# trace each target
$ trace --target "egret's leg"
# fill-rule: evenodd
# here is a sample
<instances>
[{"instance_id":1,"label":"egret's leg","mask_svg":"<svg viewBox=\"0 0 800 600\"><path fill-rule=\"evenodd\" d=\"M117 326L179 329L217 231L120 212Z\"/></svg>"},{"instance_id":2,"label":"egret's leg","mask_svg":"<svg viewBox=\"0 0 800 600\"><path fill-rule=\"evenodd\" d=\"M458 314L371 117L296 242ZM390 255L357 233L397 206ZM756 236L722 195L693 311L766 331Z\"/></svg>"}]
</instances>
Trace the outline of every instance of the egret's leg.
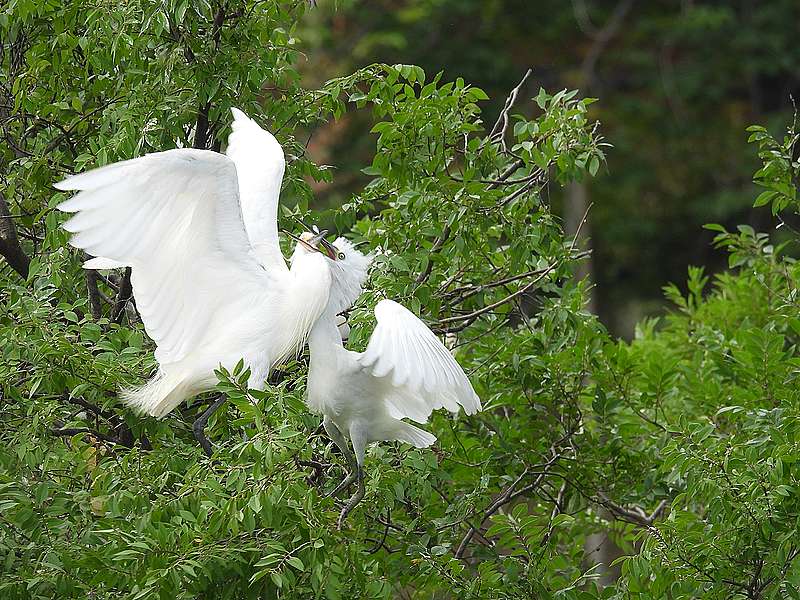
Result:
<instances>
[{"instance_id":1,"label":"egret's leg","mask_svg":"<svg viewBox=\"0 0 800 600\"><path fill-rule=\"evenodd\" d=\"M340 530L347 516L361 501L365 495L364 474L364 464L366 441L365 437L358 428L355 427L350 430L357 466L356 470L357 478L357 491L348 501L341 511L337 525Z\"/></svg>"},{"instance_id":2,"label":"egret's leg","mask_svg":"<svg viewBox=\"0 0 800 600\"><path fill-rule=\"evenodd\" d=\"M227 398L223 393L194 421L193 428L194 435L207 456L211 457L213 453L212 446L210 442L204 434L204 430L207 423L212 414L222 406L226 402Z\"/></svg>"},{"instance_id":3,"label":"egret's leg","mask_svg":"<svg viewBox=\"0 0 800 600\"><path fill-rule=\"evenodd\" d=\"M357 466L355 458L350 450L349 445L341 432L335 424L329 419L326 416L323 420L323 426L326 432L343 454L349 467L350 471L343 481L325 496L334 496L339 493L351 484L356 479Z\"/></svg>"},{"instance_id":4,"label":"egret's leg","mask_svg":"<svg viewBox=\"0 0 800 600\"><path fill-rule=\"evenodd\" d=\"M330 497L338 495L342 491L348 487L356 480L357 474L357 467L352 469L346 476L333 490L326 494L326 497Z\"/></svg>"},{"instance_id":5,"label":"egret's leg","mask_svg":"<svg viewBox=\"0 0 800 600\"><path fill-rule=\"evenodd\" d=\"M357 476L357 492L348 500L347 504L343 507L338 520L337 527L340 531L348 514L358 505L365 495L364 474L363 466L359 465L356 470Z\"/></svg>"}]
</instances>

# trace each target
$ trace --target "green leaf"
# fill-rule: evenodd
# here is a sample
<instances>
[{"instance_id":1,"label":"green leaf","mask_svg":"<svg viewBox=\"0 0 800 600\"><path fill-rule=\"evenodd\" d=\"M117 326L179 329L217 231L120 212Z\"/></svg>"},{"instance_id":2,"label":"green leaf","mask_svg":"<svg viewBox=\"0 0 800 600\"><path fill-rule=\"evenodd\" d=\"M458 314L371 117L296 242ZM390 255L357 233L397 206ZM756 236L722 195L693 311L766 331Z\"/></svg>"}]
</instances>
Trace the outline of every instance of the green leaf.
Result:
<instances>
[{"instance_id":1,"label":"green leaf","mask_svg":"<svg viewBox=\"0 0 800 600\"><path fill-rule=\"evenodd\" d=\"M305 567L301 559L295 556L287 558L287 563L296 569L300 571L304 571Z\"/></svg>"}]
</instances>

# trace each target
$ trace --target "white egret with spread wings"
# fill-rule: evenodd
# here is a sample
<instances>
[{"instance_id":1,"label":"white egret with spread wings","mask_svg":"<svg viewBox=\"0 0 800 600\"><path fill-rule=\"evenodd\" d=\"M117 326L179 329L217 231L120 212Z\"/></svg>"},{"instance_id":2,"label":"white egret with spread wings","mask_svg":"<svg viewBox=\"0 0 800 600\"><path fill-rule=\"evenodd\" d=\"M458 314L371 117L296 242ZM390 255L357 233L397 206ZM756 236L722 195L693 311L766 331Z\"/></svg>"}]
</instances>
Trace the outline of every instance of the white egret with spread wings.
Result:
<instances>
[{"instance_id":1,"label":"white egret with spread wings","mask_svg":"<svg viewBox=\"0 0 800 600\"><path fill-rule=\"evenodd\" d=\"M131 407L161 418L193 396L216 387L215 370L220 364L230 369L242 358L252 368L249 386L261 390L272 366L299 349L328 302L335 253L322 234L305 233L298 240L289 269L278 245L277 206L285 165L283 151L275 138L240 111L233 109L234 121L226 154L196 149L174 149L120 162L68 178L55 185L58 189L80 191L57 208L75 214L63 227L73 234L70 243L97 258L85 262L85 268L131 267L131 281L137 307L146 331L156 344L157 374L145 385L124 390L122 397ZM222 395L194 423L194 434L209 455L212 447L203 432L209 416L226 400Z\"/></svg>"},{"instance_id":2,"label":"white egret with spread wings","mask_svg":"<svg viewBox=\"0 0 800 600\"><path fill-rule=\"evenodd\" d=\"M367 444L380 441L402 441L418 448L429 447L437 437L402 419L426 423L434 409L445 408L456 414L461 407L469 415L481 409L481 402L465 373L448 350L422 321L401 305L386 298L374 307L377 324L363 353L345 349L336 316L350 307L361 294L371 257L362 254L347 240L339 238L333 244L337 252L337 260L331 264L332 284L327 306L309 334L310 363L306 401L312 412L322 415L324 428L346 458L351 473L330 494L337 494L355 481L358 489L341 511L338 523L340 528L347 515L364 497L364 461Z\"/></svg>"},{"instance_id":3,"label":"white egret with spread wings","mask_svg":"<svg viewBox=\"0 0 800 600\"><path fill-rule=\"evenodd\" d=\"M428 327L407 309L388 299L374 308L378 323L364 353L345 350L336 317L359 298L370 260L342 238L330 245L321 233L306 232L299 237L288 268L278 245L277 204L284 168L283 152L276 139L237 109L226 155L204 150L176 149L125 161L68 178L55 187L80 192L59 205L60 210L76 214L63 227L74 234L70 243L95 257L83 266L96 269L131 266L131 283L146 332L156 343L157 374L145 385L123 391L123 399L137 409L161 418L187 399L216 386L215 369L221 364L229 369L242 358L251 368L249 387L261 390L272 366L298 349L308 336L310 355L307 401L311 411L322 415L324 428L346 458L351 471L332 494L357 481L358 490L340 512L339 525L364 495L364 461L367 444L379 441L403 441L420 448L432 445L436 437L402 419L425 423L434 409L464 410L469 415L481 408L480 401L462 369ZM210 456L212 448L203 431L208 418L226 399L221 395L194 423L195 436Z\"/></svg>"}]
</instances>

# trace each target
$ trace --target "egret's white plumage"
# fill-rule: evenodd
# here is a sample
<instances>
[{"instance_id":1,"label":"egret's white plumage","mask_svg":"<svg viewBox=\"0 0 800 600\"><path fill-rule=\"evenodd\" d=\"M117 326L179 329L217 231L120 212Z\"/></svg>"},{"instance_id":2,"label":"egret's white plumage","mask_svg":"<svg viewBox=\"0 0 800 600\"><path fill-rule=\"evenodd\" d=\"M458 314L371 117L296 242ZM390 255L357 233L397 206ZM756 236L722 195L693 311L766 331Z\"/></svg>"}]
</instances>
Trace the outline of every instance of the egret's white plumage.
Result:
<instances>
[{"instance_id":1,"label":"egret's white plumage","mask_svg":"<svg viewBox=\"0 0 800 600\"><path fill-rule=\"evenodd\" d=\"M234 121L232 125L232 132L228 139L226 154L234 163L238 177L241 213L247 234L259 262L267 269L287 270L287 266L279 245L277 222L278 199L285 168L284 154L280 145L272 134L262 129L251 119L240 110L233 108Z\"/></svg>"},{"instance_id":2,"label":"egret's white plumage","mask_svg":"<svg viewBox=\"0 0 800 600\"><path fill-rule=\"evenodd\" d=\"M472 414L482 406L464 372L447 349L415 315L390 299L376 305L377 325L363 354L344 349L338 314L351 306L360 295L371 257L360 253L345 239L336 240L335 247L324 241L324 235L303 234L287 267L278 243L277 204L284 167L283 153L276 139L237 109L226 155L204 150L178 149L152 154L71 177L55 185L59 189L80 192L59 205L60 210L76 214L63 227L74 234L70 243L94 256L83 266L96 269L129 266L136 303L147 333L155 342L159 373L145 385L124 391L123 398L136 408L161 418L185 400L216 385L214 370L220 364L230 369L241 357L251 368L250 387L261 390L271 367L297 349L308 336L311 355L307 399L310 410L323 415L325 429L348 458L353 472L339 488L358 478L359 491L342 511L340 522L363 495L363 465L366 446L372 442L397 439L421 448L432 444L436 437L403 419L424 423L438 407ZM208 454L212 448L201 432L210 414L225 400L221 397L195 423L195 433Z\"/></svg>"},{"instance_id":3,"label":"egret's white plumage","mask_svg":"<svg viewBox=\"0 0 800 600\"><path fill-rule=\"evenodd\" d=\"M237 109L227 156L207 150L176 149L118 163L68 178L55 187L80 192L57 207L62 211L76 213L63 227L74 234L70 243L96 257L84 264L88 268L131 267L133 293L147 333L156 342L157 375L143 386L125 391L123 396L129 405L161 418L186 399L216 386L214 371L220 364L231 369L241 357L253 368L249 386L261 390L272 365L297 350L328 303L331 284L330 265L333 261L305 243L298 243L289 270L279 248L276 218L279 192L284 169L283 151L274 137Z\"/></svg>"},{"instance_id":4,"label":"egret's white plumage","mask_svg":"<svg viewBox=\"0 0 800 600\"><path fill-rule=\"evenodd\" d=\"M461 407L469 415L481 409L481 403L467 377L452 355L423 322L403 306L391 300L381 300L374 309L377 323L364 352L353 352L344 348L336 315L351 305L360 294L370 259L357 251L348 241L340 238L334 242L340 257L331 267L332 289L328 305L309 334L310 368L308 377L307 404L312 411L322 415L326 431L348 458L352 471L343 486L358 478L359 490L343 510L339 524L363 495L362 470L366 446L377 441L402 441L419 448L430 446L437 438L430 433L402 419L406 419L425 424L434 409L445 408L456 413ZM355 456L350 455L347 439L352 443Z\"/></svg>"}]
</instances>

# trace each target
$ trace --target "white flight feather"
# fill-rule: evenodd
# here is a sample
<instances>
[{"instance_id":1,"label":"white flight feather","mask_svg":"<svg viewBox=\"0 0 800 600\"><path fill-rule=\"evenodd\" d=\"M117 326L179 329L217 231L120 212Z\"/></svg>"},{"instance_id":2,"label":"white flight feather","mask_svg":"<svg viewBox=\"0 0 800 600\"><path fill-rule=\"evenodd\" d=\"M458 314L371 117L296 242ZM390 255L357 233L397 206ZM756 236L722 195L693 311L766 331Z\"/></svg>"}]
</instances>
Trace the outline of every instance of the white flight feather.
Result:
<instances>
[{"instance_id":1,"label":"white flight feather","mask_svg":"<svg viewBox=\"0 0 800 600\"><path fill-rule=\"evenodd\" d=\"M357 252L347 240L337 240L334 244L344 255L344 259L335 261L332 271L331 302L312 329L309 340L311 362L308 380L307 403L312 411L321 414L353 443L357 460L362 461L364 448L367 443L384 440L404 441L419 447L429 446L436 440L435 436L401 420L406 418L425 424L433 410L444 407L456 413L461 406L468 415L481 409L481 403L467 377L452 355L421 320L403 306L391 300L382 300L375 308L377 323L363 354L344 349L337 325L336 314L350 306L360 293L371 257Z\"/></svg>"},{"instance_id":2,"label":"white flight feather","mask_svg":"<svg viewBox=\"0 0 800 600\"><path fill-rule=\"evenodd\" d=\"M283 150L273 135L264 130L240 110L232 108L234 119L226 153L236 166L238 177L241 210L247 234L259 262L267 269L286 269L286 263L279 245L277 222L278 199L285 166Z\"/></svg>"}]
</instances>

